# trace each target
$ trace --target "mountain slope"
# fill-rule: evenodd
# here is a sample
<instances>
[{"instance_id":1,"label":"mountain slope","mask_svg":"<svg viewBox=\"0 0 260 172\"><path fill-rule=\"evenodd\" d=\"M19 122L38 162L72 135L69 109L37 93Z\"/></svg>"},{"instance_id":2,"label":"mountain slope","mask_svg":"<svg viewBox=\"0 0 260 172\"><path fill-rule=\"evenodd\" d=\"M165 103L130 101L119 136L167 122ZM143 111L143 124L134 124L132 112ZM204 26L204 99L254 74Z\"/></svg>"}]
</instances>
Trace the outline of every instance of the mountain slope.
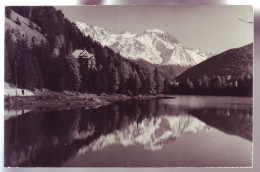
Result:
<instances>
[{"instance_id":1,"label":"mountain slope","mask_svg":"<svg viewBox=\"0 0 260 172\"><path fill-rule=\"evenodd\" d=\"M177 76L189 68L189 67L182 66L178 65L164 65L152 64L142 59L137 59L132 61L143 67L149 69L149 71L153 72L156 67L159 73L162 78L168 78L170 80L174 79Z\"/></svg>"},{"instance_id":2,"label":"mountain slope","mask_svg":"<svg viewBox=\"0 0 260 172\"><path fill-rule=\"evenodd\" d=\"M43 42L44 44L47 41L44 35L40 32L41 30L41 28L34 23L32 21L30 24L30 20L27 18L22 16L15 12L11 10L10 12L10 16L8 19L6 16L5 21L5 31L10 30L13 34L12 33L12 38L15 42L16 41L21 38L27 41L25 42L30 46L31 43L32 45L32 42L37 45L39 45ZM21 24L19 25L16 23L14 22L18 19Z\"/></svg>"},{"instance_id":3,"label":"mountain slope","mask_svg":"<svg viewBox=\"0 0 260 172\"><path fill-rule=\"evenodd\" d=\"M91 26L84 23L76 22L76 24L84 35L92 37L95 41L100 42L103 46L107 46L111 48L116 52L118 52L123 56L129 59L133 60L142 59L148 62L153 64L168 65L177 65L185 67L193 66L203 61L212 56L212 52L205 52L198 49L192 49L186 47L182 44L174 37L167 32L156 29L151 30L147 30L139 34L135 34L127 31L121 34L116 34L112 33L105 29L95 26Z\"/></svg>"},{"instance_id":4,"label":"mountain slope","mask_svg":"<svg viewBox=\"0 0 260 172\"><path fill-rule=\"evenodd\" d=\"M245 46L238 48L228 50L222 53L212 57L191 68L184 72L176 78L179 81L183 81L187 79L188 78L192 80L194 80L199 77L202 77L203 75L204 74L210 77L214 75L219 76L223 76L230 75L233 77L238 77L242 75L248 75L246 74L252 75L253 65L253 43L252 43Z\"/></svg>"}]
</instances>

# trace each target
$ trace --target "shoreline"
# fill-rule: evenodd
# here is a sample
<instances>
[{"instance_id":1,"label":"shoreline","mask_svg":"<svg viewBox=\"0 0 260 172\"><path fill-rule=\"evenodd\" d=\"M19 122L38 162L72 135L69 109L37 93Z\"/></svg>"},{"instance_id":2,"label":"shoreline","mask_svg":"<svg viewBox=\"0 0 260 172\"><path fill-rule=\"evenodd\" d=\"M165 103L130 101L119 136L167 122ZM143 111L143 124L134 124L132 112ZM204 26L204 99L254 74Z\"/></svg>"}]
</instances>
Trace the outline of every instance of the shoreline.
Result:
<instances>
[{"instance_id":1,"label":"shoreline","mask_svg":"<svg viewBox=\"0 0 260 172\"><path fill-rule=\"evenodd\" d=\"M39 111L62 110L67 110L81 108L89 109L92 108L96 108L110 104L117 101L123 101L133 99L140 99L163 98L174 98L173 96L165 95L150 95L130 96L122 94L112 94L114 95L103 94L99 95L95 94L80 93L76 92L72 92L66 91L68 92L41 92L31 96L9 96L5 95L4 102L4 109L8 111L13 110L30 110Z\"/></svg>"},{"instance_id":2,"label":"shoreline","mask_svg":"<svg viewBox=\"0 0 260 172\"><path fill-rule=\"evenodd\" d=\"M133 98L125 95L107 95L109 96L104 95L100 96L92 94L88 94L82 95L83 94L75 95L70 95L62 93L56 93L54 94L44 95L22 96L5 96L4 105L5 110L24 110L22 109L30 110L39 111L62 110L66 110L79 108L83 107L87 109L93 108L97 108L101 106L104 106L116 101L122 100L127 100Z\"/></svg>"}]
</instances>

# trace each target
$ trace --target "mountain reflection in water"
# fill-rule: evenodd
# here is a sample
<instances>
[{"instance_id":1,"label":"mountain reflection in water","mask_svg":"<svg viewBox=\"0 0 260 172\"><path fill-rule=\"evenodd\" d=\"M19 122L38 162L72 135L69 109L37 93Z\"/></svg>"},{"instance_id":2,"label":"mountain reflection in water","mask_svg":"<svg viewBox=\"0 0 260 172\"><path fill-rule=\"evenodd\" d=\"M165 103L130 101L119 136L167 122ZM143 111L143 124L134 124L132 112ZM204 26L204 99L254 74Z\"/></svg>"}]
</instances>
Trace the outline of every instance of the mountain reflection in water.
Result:
<instances>
[{"instance_id":1,"label":"mountain reflection in water","mask_svg":"<svg viewBox=\"0 0 260 172\"><path fill-rule=\"evenodd\" d=\"M199 133L203 131L208 132L211 126L216 128L226 133L235 135L252 141L252 108L245 107L241 108L213 107L208 108L204 107L195 107L189 108L185 106L176 105L165 103L165 101L176 101L174 100L163 100L153 99L151 100L133 100L116 103L96 109L87 109L83 108L75 110L43 112L36 112L32 111L19 116L8 118L5 122L5 156L5 166L23 166L54 167L61 166L68 160L78 155L83 154L90 150L95 151L101 150L111 145L119 144L125 147L137 145L142 146L145 150L153 152L162 149L166 145L174 144L175 141L186 133Z\"/></svg>"},{"instance_id":2,"label":"mountain reflection in water","mask_svg":"<svg viewBox=\"0 0 260 172\"><path fill-rule=\"evenodd\" d=\"M94 151L103 149L104 147L115 144L120 144L124 146L137 145L135 144L143 145L144 149L151 150L156 150L161 149L163 145L175 141L177 137L179 137L185 133L194 132L192 133L197 133L203 130L207 130L210 128L206 124L195 118L191 116L185 115L181 115L179 116L167 116L159 117L148 119L144 119L139 123L135 122L126 127L122 128L111 133L106 135L101 136L101 137L92 143L88 146L83 148L78 152L82 154L90 149Z\"/></svg>"}]
</instances>

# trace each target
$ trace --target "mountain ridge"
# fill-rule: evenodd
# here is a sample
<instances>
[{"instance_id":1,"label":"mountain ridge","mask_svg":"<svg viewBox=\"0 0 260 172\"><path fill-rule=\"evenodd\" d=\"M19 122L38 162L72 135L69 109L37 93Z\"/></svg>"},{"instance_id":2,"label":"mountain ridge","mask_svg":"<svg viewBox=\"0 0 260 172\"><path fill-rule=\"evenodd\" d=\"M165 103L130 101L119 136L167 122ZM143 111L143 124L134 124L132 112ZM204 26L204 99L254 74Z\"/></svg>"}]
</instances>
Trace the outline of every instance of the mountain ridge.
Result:
<instances>
[{"instance_id":1,"label":"mountain ridge","mask_svg":"<svg viewBox=\"0 0 260 172\"><path fill-rule=\"evenodd\" d=\"M178 39L173 36L168 32L157 29L148 29L141 33L137 34L126 31L120 34L116 34L111 32L106 29L96 26L92 26L85 23L75 22L77 26L85 36L91 36L95 41L99 42L104 46L112 48L115 52L119 52L124 57L132 60L141 59L145 60L151 64L170 65L177 65L185 67L189 67L193 66L206 59L210 57L214 53L203 51L196 49L188 48L184 45L179 42Z\"/></svg>"},{"instance_id":2,"label":"mountain ridge","mask_svg":"<svg viewBox=\"0 0 260 172\"><path fill-rule=\"evenodd\" d=\"M183 81L187 79L188 78L192 80L194 80L199 77L202 77L204 74L211 77L214 75L218 75L223 76L230 75L234 77L238 77L241 75L252 75L253 71L253 43L251 43L244 46L237 48L230 49L212 57L198 64L187 70L175 78L179 81Z\"/></svg>"}]
</instances>

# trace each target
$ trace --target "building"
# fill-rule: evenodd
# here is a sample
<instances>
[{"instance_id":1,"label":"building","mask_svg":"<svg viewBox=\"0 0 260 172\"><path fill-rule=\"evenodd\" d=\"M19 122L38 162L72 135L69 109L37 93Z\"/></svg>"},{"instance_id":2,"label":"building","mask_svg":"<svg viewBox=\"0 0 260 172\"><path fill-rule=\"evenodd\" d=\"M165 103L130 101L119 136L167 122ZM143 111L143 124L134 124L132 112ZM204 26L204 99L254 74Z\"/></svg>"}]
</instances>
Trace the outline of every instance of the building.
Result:
<instances>
[{"instance_id":1,"label":"building","mask_svg":"<svg viewBox=\"0 0 260 172\"><path fill-rule=\"evenodd\" d=\"M93 54L90 53L86 50L76 49L78 50L75 50L72 54L73 57L81 60L83 64L87 63L88 68L91 69L95 69L96 67L96 60Z\"/></svg>"}]
</instances>

